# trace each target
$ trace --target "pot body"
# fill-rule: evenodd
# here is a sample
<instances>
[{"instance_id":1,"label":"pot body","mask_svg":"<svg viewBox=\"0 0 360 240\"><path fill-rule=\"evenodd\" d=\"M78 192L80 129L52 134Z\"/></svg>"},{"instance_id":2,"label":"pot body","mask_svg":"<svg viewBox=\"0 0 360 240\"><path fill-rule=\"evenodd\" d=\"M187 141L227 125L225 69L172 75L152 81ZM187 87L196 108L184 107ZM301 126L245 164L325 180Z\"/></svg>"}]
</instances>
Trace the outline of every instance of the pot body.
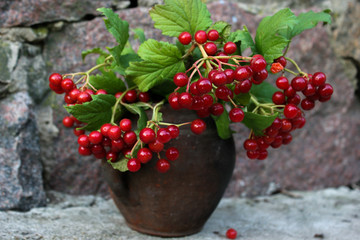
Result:
<instances>
[{"instance_id":1,"label":"pot body","mask_svg":"<svg viewBox=\"0 0 360 240\"><path fill-rule=\"evenodd\" d=\"M194 135L188 125L181 127L179 137L170 141L164 148L173 146L179 149L180 154L178 159L172 162L169 171L165 173L159 173L155 168L157 157L143 165L137 173L115 171L111 165L103 161L102 166L105 179L109 185L111 196L130 227L135 230L147 234L165 237L178 237L192 234L200 231L207 220L218 205L231 178L235 162L235 149L233 139L223 140L218 137L215 125L211 118L206 120L207 128L202 135ZM175 111L165 106L163 113L164 122L178 123L191 121L197 118L196 114L187 110Z\"/></svg>"}]
</instances>

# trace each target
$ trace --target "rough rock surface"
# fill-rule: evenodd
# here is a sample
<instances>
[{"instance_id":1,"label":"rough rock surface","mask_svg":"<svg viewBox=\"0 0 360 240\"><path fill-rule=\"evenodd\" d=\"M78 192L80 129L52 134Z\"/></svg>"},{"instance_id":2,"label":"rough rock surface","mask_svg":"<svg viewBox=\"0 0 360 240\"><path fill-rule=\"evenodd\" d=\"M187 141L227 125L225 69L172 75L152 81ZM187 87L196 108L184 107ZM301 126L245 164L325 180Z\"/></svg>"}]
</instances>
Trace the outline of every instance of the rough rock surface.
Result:
<instances>
[{"instance_id":1,"label":"rough rock surface","mask_svg":"<svg viewBox=\"0 0 360 240\"><path fill-rule=\"evenodd\" d=\"M281 194L268 197L259 197L254 199L240 198L231 198L223 199L200 233L190 236L176 239L202 240L209 239L226 239L225 233L228 228L235 228L238 233L237 239L250 240L298 240L307 239L350 240L357 239L360 234L360 191L344 188L328 189L312 192L290 192L300 198L294 198ZM49 195L50 201L47 208L35 208L28 212L22 213L12 211L0 212L0 239L147 239L160 239L135 232L127 227L122 217L111 200L105 200L99 197L90 196L74 197L50 191Z\"/></svg>"}]
</instances>

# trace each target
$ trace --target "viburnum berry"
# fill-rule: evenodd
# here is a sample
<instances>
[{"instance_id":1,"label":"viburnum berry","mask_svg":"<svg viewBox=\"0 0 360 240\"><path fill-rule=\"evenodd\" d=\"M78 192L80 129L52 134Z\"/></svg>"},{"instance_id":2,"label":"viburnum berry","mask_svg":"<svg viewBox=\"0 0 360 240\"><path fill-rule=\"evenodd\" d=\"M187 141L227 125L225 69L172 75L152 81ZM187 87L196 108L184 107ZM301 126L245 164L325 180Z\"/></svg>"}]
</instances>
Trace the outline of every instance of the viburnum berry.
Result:
<instances>
[{"instance_id":1,"label":"viburnum berry","mask_svg":"<svg viewBox=\"0 0 360 240\"><path fill-rule=\"evenodd\" d=\"M127 91L124 96L124 100L129 103L132 103L136 101L137 99L137 94L135 90L133 89L128 91Z\"/></svg>"},{"instance_id":2,"label":"viburnum berry","mask_svg":"<svg viewBox=\"0 0 360 240\"><path fill-rule=\"evenodd\" d=\"M77 102L81 104L82 103L88 102L92 100L92 99L91 95L87 92L80 92L77 97Z\"/></svg>"},{"instance_id":3,"label":"viburnum berry","mask_svg":"<svg viewBox=\"0 0 360 240\"><path fill-rule=\"evenodd\" d=\"M322 72L317 72L313 74L311 79L311 83L315 86L320 86L324 84L325 84L326 80L326 75Z\"/></svg>"},{"instance_id":4,"label":"viburnum berry","mask_svg":"<svg viewBox=\"0 0 360 240\"><path fill-rule=\"evenodd\" d=\"M91 152L94 154L100 154L104 152L105 152L105 151L104 147L100 144L93 144L95 145L91 145Z\"/></svg>"},{"instance_id":5,"label":"viburnum berry","mask_svg":"<svg viewBox=\"0 0 360 240\"><path fill-rule=\"evenodd\" d=\"M330 97L333 93L333 88L330 84L326 83L326 84L320 86L317 91L321 98L322 97Z\"/></svg>"},{"instance_id":6,"label":"viburnum berry","mask_svg":"<svg viewBox=\"0 0 360 240\"><path fill-rule=\"evenodd\" d=\"M234 92L236 94L244 93L248 93L250 90L252 86L252 82L250 80L246 79L246 80L241 81L237 84L235 85Z\"/></svg>"},{"instance_id":7,"label":"viburnum berry","mask_svg":"<svg viewBox=\"0 0 360 240\"><path fill-rule=\"evenodd\" d=\"M310 110L314 108L315 104L315 102L309 99L306 98L301 101L301 105L302 109L308 111L306 110Z\"/></svg>"},{"instance_id":8,"label":"viburnum berry","mask_svg":"<svg viewBox=\"0 0 360 240\"><path fill-rule=\"evenodd\" d=\"M294 78L293 78L291 82L291 84L292 88L296 91L302 91L307 87L307 83L305 79L302 77L298 76Z\"/></svg>"},{"instance_id":9,"label":"viburnum berry","mask_svg":"<svg viewBox=\"0 0 360 240\"><path fill-rule=\"evenodd\" d=\"M75 86L74 82L70 79L68 78L66 78L61 81L61 86L64 91L67 92L71 91Z\"/></svg>"},{"instance_id":10,"label":"viburnum berry","mask_svg":"<svg viewBox=\"0 0 360 240\"><path fill-rule=\"evenodd\" d=\"M192 95L186 92L184 92L180 94L178 99L179 105L183 108L185 108L190 109L192 105L193 101L193 99Z\"/></svg>"},{"instance_id":11,"label":"viburnum berry","mask_svg":"<svg viewBox=\"0 0 360 240\"><path fill-rule=\"evenodd\" d=\"M224 86L219 86L215 91L215 93L216 97L220 99L225 101L229 101L229 98L232 98L232 92L228 87Z\"/></svg>"},{"instance_id":12,"label":"viburnum berry","mask_svg":"<svg viewBox=\"0 0 360 240\"><path fill-rule=\"evenodd\" d=\"M148 144L149 149L153 152L154 152L158 153L162 151L164 147L164 144L157 139L156 140Z\"/></svg>"},{"instance_id":13,"label":"viburnum berry","mask_svg":"<svg viewBox=\"0 0 360 240\"><path fill-rule=\"evenodd\" d=\"M292 140L292 135L289 133L282 133L282 144L286 145L289 144Z\"/></svg>"},{"instance_id":14,"label":"viburnum berry","mask_svg":"<svg viewBox=\"0 0 360 240\"><path fill-rule=\"evenodd\" d=\"M178 149L174 147L171 147L167 149L166 152L166 158L171 161L173 161L177 159L178 159L179 155L179 153Z\"/></svg>"},{"instance_id":15,"label":"viburnum berry","mask_svg":"<svg viewBox=\"0 0 360 240\"><path fill-rule=\"evenodd\" d=\"M113 140L111 142L111 150L115 152L118 152L123 150L125 145L125 143L121 137L119 139Z\"/></svg>"},{"instance_id":16,"label":"viburnum berry","mask_svg":"<svg viewBox=\"0 0 360 240\"><path fill-rule=\"evenodd\" d=\"M139 101L142 102L149 102L150 100L150 94L147 92L140 92L138 96Z\"/></svg>"},{"instance_id":17,"label":"viburnum berry","mask_svg":"<svg viewBox=\"0 0 360 240\"><path fill-rule=\"evenodd\" d=\"M114 95L116 98L120 98L122 96L123 92L118 92Z\"/></svg>"},{"instance_id":18,"label":"viburnum berry","mask_svg":"<svg viewBox=\"0 0 360 240\"><path fill-rule=\"evenodd\" d=\"M181 87L186 86L188 83L188 78L186 74L181 72L180 72L176 74L175 74L173 78L173 80L176 86Z\"/></svg>"},{"instance_id":19,"label":"viburnum berry","mask_svg":"<svg viewBox=\"0 0 360 240\"><path fill-rule=\"evenodd\" d=\"M229 84L231 84L233 81L235 77L235 71L232 69L225 69L224 72L227 78L227 79L226 83Z\"/></svg>"},{"instance_id":20,"label":"viburnum berry","mask_svg":"<svg viewBox=\"0 0 360 240\"><path fill-rule=\"evenodd\" d=\"M70 117L64 117L62 121L62 122L64 126L69 128L73 127L74 123L74 120Z\"/></svg>"},{"instance_id":21,"label":"viburnum berry","mask_svg":"<svg viewBox=\"0 0 360 240\"><path fill-rule=\"evenodd\" d=\"M169 132L172 139L177 138L180 132L178 127L174 125L169 125L167 128L167 129Z\"/></svg>"},{"instance_id":22,"label":"viburnum berry","mask_svg":"<svg viewBox=\"0 0 360 240\"><path fill-rule=\"evenodd\" d=\"M211 81L207 78L200 78L196 83L196 87L198 91L202 94L204 94L210 92L212 89L212 85Z\"/></svg>"},{"instance_id":23,"label":"viburnum berry","mask_svg":"<svg viewBox=\"0 0 360 240\"><path fill-rule=\"evenodd\" d=\"M192 37L190 33L188 32L183 32L179 35L178 39L181 44L186 45L190 44L192 40Z\"/></svg>"},{"instance_id":24,"label":"viburnum berry","mask_svg":"<svg viewBox=\"0 0 360 240\"><path fill-rule=\"evenodd\" d=\"M140 170L141 166L141 164L139 160L135 158L132 158L128 160L127 165L129 171L132 172L136 172Z\"/></svg>"},{"instance_id":25,"label":"viburnum berry","mask_svg":"<svg viewBox=\"0 0 360 240\"><path fill-rule=\"evenodd\" d=\"M87 89L83 92L86 92L90 95L94 95L94 91L90 89Z\"/></svg>"},{"instance_id":26,"label":"viburnum berry","mask_svg":"<svg viewBox=\"0 0 360 240\"><path fill-rule=\"evenodd\" d=\"M267 64L264 58L262 57L264 56L258 55L254 55L250 62L250 67L251 67L253 71L258 72L259 72L265 69L267 65Z\"/></svg>"},{"instance_id":27,"label":"viburnum berry","mask_svg":"<svg viewBox=\"0 0 360 240\"><path fill-rule=\"evenodd\" d=\"M292 104L287 104L284 108L284 114L286 118L291 119L295 118L296 117L298 113L298 109L296 105Z\"/></svg>"},{"instance_id":28,"label":"viburnum berry","mask_svg":"<svg viewBox=\"0 0 360 240\"><path fill-rule=\"evenodd\" d=\"M207 33L207 36L208 40L213 41L215 41L219 38L219 34L217 30L213 29L211 30Z\"/></svg>"},{"instance_id":29,"label":"viburnum berry","mask_svg":"<svg viewBox=\"0 0 360 240\"><path fill-rule=\"evenodd\" d=\"M307 83L307 86L306 87L302 92L304 95L305 96L307 97L312 96L316 94L316 87L311 83Z\"/></svg>"},{"instance_id":30,"label":"viburnum berry","mask_svg":"<svg viewBox=\"0 0 360 240\"><path fill-rule=\"evenodd\" d=\"M282 119L281 121L281 125L282 123L280 130L281 128L281 132L288 132L292 130L292 122L288 119L284 118L286 119Z\"/></svg>"},{"instance_id":31,"label":"viburnum berry","mask_svg":"<svg viewBox=\"0 0 360 240\"><path fill-rule=\"evenodd\" d=\"M105 147L111 147L112 143L112 140L109 138L104 136L103 138L102 145Z\"/></svg>"},{"instance_id":32,"label":"viburnum berry","mask_svg":"<svg viewBox=\"0 0 360 240\"><path fill-rule=\"evenodd\" d=\"M226 84L227 82L227 77L225 73L221 71L218 71L212 75L212 83L217 86L221 86Z\"/></svg>"},{"instance_id":33,"label":"viburnum berry","mask_svg":"<svg viewBox=\"0 0 360 240\"><path fill-rule=\"evenodd\" d=\"M54 73L50 75L49 78L49 83L53 85L54 86L61 87L61 83L62 79L63 79L61 74L57 73Z\"/></svg>"},{"instance_id":34,"label":"viburnum berry","mask_svg":"<svg viewBox=\"0 0 360 240\"><path fill-rule=\"evenodd\" d=\"M238 108L232 108L229 112L229 117L232 122L241 122L244 118L244 113L242 109Z\"/></svg>"},{"instance_id":35,"label":"viburnum berry","mask_svg":"<svg viewBox=\"0 0 360 240\"><path fill-rule=\"evenodd\" d=\"M278 78L277 78L276 82L276 86L280 89L284 90L288 89L290 85L288 79L286 77L282 76Z\"/></svg>"},{"instance_id":36,"label":"viburnum berry","mask_svg":"<svg viewBox=\"0 0 360 240\"><path fill-rule=\"evenodd\" d=\"M107 94L107 91L103 89L100 89L96 91L95 94L96 95Z\"/></svg>"},{"instance_id":37,"label":"viburnum berry","mask_svg":"<svg viewBox=\"0 0 360 240\"><path fill-rule=\"evenodd\" d=\"M192 121L191 126L191 131L196 134L198 135L202 133L206 130L206 123L202 120L200 119L196 119Z\"/></svg>"},{"instance_id":38,"label":"viburnum berry","mask_svg":"<svg viewBox=\"0 0 360 240\"><path fill-rule=\"evenodd\" d=\"M90 142L88 136L84 134L82 135L80 135L77 140L77 141L79 145L84 147L88 147L90 146Z\"/></svg>"},{"instance_id":39,"label":"viburnum berry","mask_svg":"<svg viewBox=\"0 0 360 240\"><path fill-rule=\"evenodd\" d=\"M233 42L226 42L223 48L225 53L229 55L230 55L236 52L237 48L236 44Z\"/></svg>"},{"instance_id":40,"label":"viburnum berry","mask_svg":"<svg viewBox=\"0 0 360 240\"><path fill-rule=\"evenodd\" d=\"M76 102L76 100L73 100L67 92L64 96L64 99L65 103L70 104L75 104Z\"/></svg>"},{"instance_id":41,"label":"viburnum berry","mask_svg":"<svg viewBox=\"0 0 360 240\"><path fill-rule=\"evenodd\" d=\"M81 146L79 146L78 149L79 154L83 156L88 156L92 154L91 149L87 147Z\"/></svg>"},{"instance_id":42,"label":"viburnum berry","mask_svg":"<svg viewBox=\"0 0 360 240\"><path fill-rule=\"evenodd\" d=\"M237 231L235 229L231 228L227 230L226 233L226 237L229 239L236 239L237 235Z\"/></svg>"},{"instance_id":43,"label":"viburnum berry","mask_svg":"<svg viewBox=\"0 0 360 240\"><path fill-rule=\"evenodd\" d=\"M78 99L78 95L81 93L79 89L75 88L73 88L68 94L71 99L76 102Z\"/></svg>"},{"instance_id":44,"label":"viburnum berry","mask_svg":"<svg viewBox=\"0 0 360 240\"><path fill-rule=\"evenodd\" d=\"M111 160L111 162L116 162L118 157L118 154L115 152L109 151L111 152L107 152L106 154L106 158L107 160Z\"/></svg>"},{"instance_id":45,"label":"viburnum berry","mask_svg":"<svg viewBox=\"0 0 360 240\"><path fill-rule=\"evenodd\" d=\"M159 159L156 164L156 168L160 173L164 173L168 171L170 168L170 163L165 159Z\"/></svg>"},{"instance_id":46,"label":"viburnum berry","mask_svg":"<svg viewBox=\"0 0 360 240\"><path fill-rule=\"evenodd\" d=\"M197 89L197 84L198 83L194 82L190 84L190 93L195 96L197 95L201 95L199 91Z\"/></svg>"},{"instance_id":47,"label":"viburnum berry","mask_svg":"<svg viewBox=\"0 0 360 240\"><path fill-rule=\"evenodd\" d=\"M168 101L170 105L174 110L178 110L182 108L181 107L179 103L179 95L176 91L175 93L171 93L168 98Z\"/></svg>"},{"instance_id":48,"label":"viburnum berry","mask_svg":"<svg viewBox=\"0 0 360 240\"><path fill-rule=\"evenodd\" d=\"M274 93L272 97L272 99L273 103L277 105L281 105L285 103L285 100L286 102L285 96L283 92L278 91Z\"/></svg>"},{"instance_id":49,"label":"viburnum berry","mask_svg":"<svg viewBox=\"0 0 360 240\"><path fill-rule=\"evenodd\" d=\"M215 55L217 51L217 47L215 43L211 42L207 42L204 46L204 49L207 54L211 56Z\"/></svg>"},{"instance_id":50,"label":"viburnum berry","mask_svg":"<svg viewBox=\"0 0 360 240\"><path fill-rule=\"evenodd\" d=\"M215 116L219 116L224 112L224 108L222 104L220 103L214 103L210 108L210 113Z\"/></svg>"},{"instance_id":51,"label":"viburnum berry","mask_svg":"<svg viewBox=\"0 0 360 240\"><path fill-rule=\"evenodd\" d=\"M140 139L143 143L147 144L155 141L156 137L156 135L153 129L149 128L144 128L140 131L139 136Z\"/></svg>"},{"instance_id":52,"label":"viburnum berry","mask_svg":"<svg viewBox=\"0 0 360 240\"><path fill-rule=\"evenodd\" d=\"M94 144L98 144L102 142L103 138L103 135L98 131L92 131L89 135L89 141Z\"/></svg>"},{"instance_id":53,"label":"viburnum berry","mask_svg":"<svg viewBox=\"0 0 360 240\"><path fill-rule=\"evenodd\" d=\"M137 137L134 131L127 131L129 132L125 132L123 136L123 139L124 141L129 147L134 145L137 140Z\"/></svg>"},{"instance_id":54,"label":"viburnum berry","mask_svg":"<svg viewBox=\"0 0 360 240\"><path fill-rule=\"evenodd\" d=\"M85 130L79 129L75 127L73 130L74 135L77 136L83 135L85 132Z\"/></svg>"},{"instance_id":55,"label":"viburnum berry","mask_svg":"<svg viewBox=\"0 0 360 240\"><path fill-rule=\"evenodd\" d=\"M297 94L296 94L292 97L288 98L286 102L289 104L291 104L298 105L301 101L301 97Z\"/></svg>"},{"instance_id":56,"label":"viburnum berry","mask_svg":"<svg viewBox=\"0 0 360 240\"><path fill-rule=\"evenodd\" d=\"M121 130L121 131L126 132L131 131L132 127L132 123L130 119L126 118L125 118L121 120L119 124L119 126Z\"/></svg>"},{"instance_id":57,"label":"viburnum berry","mask_svg":"<svg viewBox=\"0 0 360 240\"><path fill-rule=\"evenodd\" d=\"M202 94L202 98L205 109L206 108L207 108L211 107L214 101L214 100L212 96L208 94L204 94L203 96Z\"/></svg>"},{"instance_id":58,"label":"viburnum berry","mask_svg":"<svg viewBox=\"0 0 360 240\"><path fill-rule=\"evenodd\" d=\"M202 44L206 42L207 40L207 35L205 31L201 30L200 30L196 32L194 36L196 42L200 44Z\"/></svg>"},{"instance_id":59,"label":"viburnum berry","mask_svg":"<svg viewBox=\"0 0 360 240\"><path fill-rule=\"evenodd\" d=\"M258 154L258 155L257 159L259 160L263 160L267 158L268 154L268 151L264 149L259 149L261 150L257 150Z\"/></svg>"},{"instance_id":60,"label":"viburnum berry","mask_svg":"<svg viewBox=\"0 0 360 240\"><path fill-rule=\"evenodd\" d=\"M108 131L113 125L109 123L106 123L102 125L100 129L100 131L102 135L108 137Z\"/></svg>"},{"instance_id":61,"label":"viburnum berry","mask_svg":"<svg viewBox=\"0 0 360 240\"><path fill-rule=\"evenodd\" d=\"M268 76L268 71L265 69L263 69L259 71L255 71L253 72L252 83L257 84L261 84Z\"/></svg>"},{"instance_id":62,"label":"viburnum berry","mask_svg":"<svg viewBox=\"0 0 360 240\"><path fill-rule=\"evenodd\" d=\"M107 136L112 140L116 140L120 138L122 133L120 127L118 126L111 126L107 131Z\"/></svg>"},{"instance_id":63,"label":"viburnum berry","mask_svg":"<svg viewBox=\"0 0 360 240\"><path fill-rule=\"evenodd\" d=\"M159 130L158 128L157 135L157 139L162 143L166 143L170 141L171 140L171 136L169 131L165 128L160 128Z\"/></svg>"},{"instance_id":64,"label":"viburnum berry","mask_svg":"<svg viewBox=\"0 0 360 240\"><path fill-rule=\"evenodd\" d=\"M137 158L140 162L144 164L145 163L149 162L152 158L152 152L147 148L141 148L137 153Z\"/></svg>"},{"instance_id":65,"label":"viburnum berry","mask_svg":"<svg viewBox=\"0 0 360 240\"><path fill-rule=\"evenodd\" d=\"M248 139L246 140L245 140L243 145L245 150L250 151L254 151L258 149L257 141L254 139Z\"/></svg>"},{"instance_id":66,"label":"viburnum berry","mask_svg":"<svg viewBox=\"0 0 360 240\"><path fill-rule=\"evenodd\" d=\"M257 159L259 155L259 151L247 151L246 153L248 158L251 159Z\"/></svg>"},{"instance_id":67,"label":"viburnum berry","mask_svg":"<svg viewBox=\"0 0 360 240\"><path fill-rule=\"evenodd\" d=\"M222 57L229 56L224 52L220 52L215 56L219 56ZM224 63L228 63L229 59L227 58L220 58L219 61Z\"/></svg>"},{"instance_id":68,"label":"viburnum berry","mask_svg":"<svg viewBox=\"0 0 360 240\"><path fill-rule=\"evenodd\" d=\"M276 59L274 59L274 63L279 63L285 68L287 64L287 61L285 57L283 56L280 57Z\"/></svg>"}]
</instances>

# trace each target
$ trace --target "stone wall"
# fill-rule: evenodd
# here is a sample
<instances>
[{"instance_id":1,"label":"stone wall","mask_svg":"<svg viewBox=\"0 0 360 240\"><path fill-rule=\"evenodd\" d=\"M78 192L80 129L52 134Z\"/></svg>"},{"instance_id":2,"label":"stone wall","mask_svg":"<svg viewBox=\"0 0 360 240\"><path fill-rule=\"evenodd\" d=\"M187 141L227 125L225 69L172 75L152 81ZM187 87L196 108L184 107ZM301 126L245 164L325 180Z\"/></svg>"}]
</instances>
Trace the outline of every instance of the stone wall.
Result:
<instances>
[{"instance_id":1,"label":"stone wall","mask_svg":"<svg viewBox=\"0 0 360 240\"><path fill-rule=\"evenodd\" d=\"M121 17L129 22L132 28L139 27L143 28L147 37L161 39L160 32L153 29L151 20L148 15L149 8L155 1L138 1L139 7L129 8L137 1L105 0L90 1L60 0L42 0L34 1L22 0L20 1L1 1L0 6L0 115L0 197L0 209L10 209L27 210L35 206L43 206L46 202L46 190L55 190L72 194L95 194L106 195L107 191L99 171L99 162L93 159L81 157L77 154L76 141L70 130L62 128L61 120L66 113L62 106L62 98L52 94L48 88L47 77L53 72L67 73L87 69L91 64L92 57L85 65L81 59L81 51L97 46L102 47L114 45L114 41L105 28L102 19L95 10L100 6L113 7ZM253 34L262 17L284 7L290 7L299 12L310 9L319 10L329 8L333 10L334 22L330 27L320 27L306 32L294 40L289 56L302 63L305 70L310 72L325 71L335 90L333 100L329 103L317 106L310 114L305 129L295 134L294 141L287 147L271 151L268 160L261 162L247 160L241 144L249 133L244 129L236 126L238 133L234 134L237 150L237 167L227 192L226 196L251 196L267 194L280 189L290 189L307 190L355 183L360 180L360 151L358 147L360 140L360 110L359 99L354 94L360 71L359 30L360 2L355 0L341 1L290 1L254 1L250 4L245 1L210 1L209 6L213 20L224 20L232 23L234 28L241 28L245 24Z\"/></svg>"}]
</instances>

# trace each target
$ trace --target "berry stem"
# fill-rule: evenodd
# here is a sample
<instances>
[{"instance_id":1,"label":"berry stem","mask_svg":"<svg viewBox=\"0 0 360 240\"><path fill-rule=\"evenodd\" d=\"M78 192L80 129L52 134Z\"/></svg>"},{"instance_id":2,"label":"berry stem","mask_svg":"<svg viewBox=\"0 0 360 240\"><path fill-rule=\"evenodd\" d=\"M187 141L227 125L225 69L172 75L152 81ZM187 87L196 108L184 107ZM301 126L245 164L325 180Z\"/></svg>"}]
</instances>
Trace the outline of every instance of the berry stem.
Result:
<instances>
[{"instance_id":1,"label":"berry stem","mask_svg":"<svg viewBox=\"0 0 360 240\"><path fill-rule=\"evenodd\" d=\"M196 44L192 44L192 45L185 54L185 55L182 56L182 59L184 59L190 55L191 55L191 54L194 50L196 48Z\"/></svg>"},{"instance_id":2,"label":"berry stem","mask_svg":"<svg viewBox=\"0 0 360 240\"><path fill-rule=\"evenodd\" d=\"M212 68L211 64L210 63L207 59L208 59L208 56L205 50L201 44L197 44L197 45L199 48L201 52L203 57L205 60L206 65L209 70L213 69Z\"/></svg>"}]
</instances>

